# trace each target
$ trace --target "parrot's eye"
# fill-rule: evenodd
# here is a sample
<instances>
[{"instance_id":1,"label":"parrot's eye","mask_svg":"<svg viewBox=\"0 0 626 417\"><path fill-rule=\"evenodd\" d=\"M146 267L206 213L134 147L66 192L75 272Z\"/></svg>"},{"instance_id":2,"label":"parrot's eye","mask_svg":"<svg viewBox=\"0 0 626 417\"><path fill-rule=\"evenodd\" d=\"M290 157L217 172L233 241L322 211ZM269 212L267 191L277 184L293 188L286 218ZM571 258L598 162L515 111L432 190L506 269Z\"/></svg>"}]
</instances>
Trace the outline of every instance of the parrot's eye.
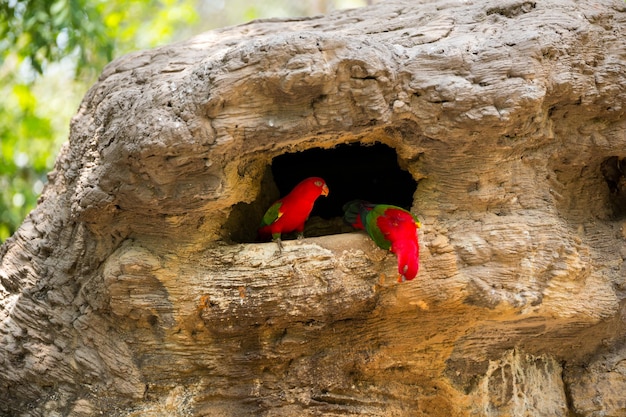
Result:
<instances>
[{"instance_id":1,"label":"parrot's eye","mask_svg":"<svg viewBox=\"0 0 626 417\"><path fill-rule=\"evenodd\" d=\"M314 184L315 186L320 187L322 186L322 182L320 181L315 181Z\"/></svg>"}]
</instances>

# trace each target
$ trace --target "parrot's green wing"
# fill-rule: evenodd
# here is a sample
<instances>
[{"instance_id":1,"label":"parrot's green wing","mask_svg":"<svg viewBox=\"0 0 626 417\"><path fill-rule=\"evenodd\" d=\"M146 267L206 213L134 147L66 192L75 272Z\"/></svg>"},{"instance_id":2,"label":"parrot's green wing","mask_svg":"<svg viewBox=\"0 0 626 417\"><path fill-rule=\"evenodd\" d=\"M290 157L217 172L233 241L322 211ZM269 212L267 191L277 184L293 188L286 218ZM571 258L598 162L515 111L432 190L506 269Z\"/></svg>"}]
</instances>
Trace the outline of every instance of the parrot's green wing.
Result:
<instances>
[{"instance_id":1,"label":"parrot's green wing","mask_svg":"<svg viewBox=\"0 0 626 417\"><path fill-rule=\"evenodd\" d=\"M282 207L282 202L278 201L271 206L266 212L262 219L260 227L266 226L271 224L281 217L283 213L280 211L281 205Z\"/></svg>"},{"instance_id":2,"label":"parrot's green wing","mask_svg":"<svg viewBox=\"0 0 626 417\"><path fill-rule=\"evenodd\" d=\"M367 215L365 228L370 236L379 247L386 250L389 250L391 246L391 242L385 238L382 230L378 227L377 220L381 215L382 217L389 206L387 205L376 205Z\"/></svg>"}]
</instances>

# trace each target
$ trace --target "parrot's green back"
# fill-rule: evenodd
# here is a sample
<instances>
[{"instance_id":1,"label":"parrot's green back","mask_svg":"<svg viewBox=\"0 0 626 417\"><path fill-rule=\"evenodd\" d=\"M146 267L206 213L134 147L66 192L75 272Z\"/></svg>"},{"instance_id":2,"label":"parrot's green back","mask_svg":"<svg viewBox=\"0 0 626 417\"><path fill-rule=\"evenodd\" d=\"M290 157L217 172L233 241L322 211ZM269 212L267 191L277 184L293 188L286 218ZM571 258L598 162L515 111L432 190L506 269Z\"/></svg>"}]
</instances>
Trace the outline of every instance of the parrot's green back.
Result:
<instances>
[{"instance_id":1,"label":"parrot's green back","mask_svg":"<svg viewBox=\"0 0 626 417\"><path fill-rule=\"evenodd\" d=\"M379 204L367 213L365 224L366 230L370 236L379 247L386 250L389 250L391 246L391 242L385 238L383 231L378 227L377 221L380 216L384 215L384 212L389 208L393 208L394 206Z\"/></svg>"}]
</instances>

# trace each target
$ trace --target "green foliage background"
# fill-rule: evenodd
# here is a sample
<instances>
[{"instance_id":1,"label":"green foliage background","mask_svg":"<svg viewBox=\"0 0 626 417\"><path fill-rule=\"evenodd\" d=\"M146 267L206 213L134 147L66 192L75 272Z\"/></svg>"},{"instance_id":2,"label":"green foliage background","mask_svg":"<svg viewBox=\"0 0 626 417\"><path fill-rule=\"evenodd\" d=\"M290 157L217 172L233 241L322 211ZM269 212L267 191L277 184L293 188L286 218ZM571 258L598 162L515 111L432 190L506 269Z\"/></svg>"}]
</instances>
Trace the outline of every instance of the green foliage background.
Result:
<instances>
[{"instance_id":1,"label":"green foliage background","mask_svg":"<svg viewBox=\"0 0 626 417\"><path fill-rule=\"evenodd\" d=\"M0 242L4 241L16 230L33 207L46 182L46 173L52 169L58 151L69 135L69 121L86 91L95 81L104 66L114 58L134 50L144 49L182 39L213 28L235 24L263 17L307 16L326 12L334 9L364 6L367 0L304 0L296 3L291 0L267 0L260 2L241 0L0 0L0 98L0 167Z\"/></svg>"}]
</instances>

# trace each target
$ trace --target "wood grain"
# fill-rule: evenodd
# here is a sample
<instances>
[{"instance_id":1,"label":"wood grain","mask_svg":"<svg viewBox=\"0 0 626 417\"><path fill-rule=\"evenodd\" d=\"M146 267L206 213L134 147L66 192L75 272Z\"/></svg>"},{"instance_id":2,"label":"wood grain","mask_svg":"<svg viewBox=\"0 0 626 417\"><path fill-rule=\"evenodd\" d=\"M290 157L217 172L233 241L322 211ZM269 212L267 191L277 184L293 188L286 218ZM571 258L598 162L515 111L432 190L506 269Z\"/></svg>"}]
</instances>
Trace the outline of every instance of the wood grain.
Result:
<instances>
[{"instance_id":1,"label":"wood grain","mask_svg":"<svg viewBox=\"0 0 626 417\"><path fill-rule=\"evenodd\" d=\"M267 20L205 33L183 42L125 56L110 63L83 100L38 206L0 250L0 411L1 415L222 416L474 416L623 416L625 383L623 366L626 212L622 199L620 162L626 157L626 5L620 1L577 2L568 0L475 2L396 1L307 19ZM330 149L341 143L384 143L397 151L398 163L419 183L411 210L420 216L421 270L414 282L395 283L395 257L377 248L363 233L353 232L285 242L281 253L275 243L235 243L232 237L250 235L248 228L269 204L267 169L275 156L315 148Z\"/></svg>"}]
</instances>

